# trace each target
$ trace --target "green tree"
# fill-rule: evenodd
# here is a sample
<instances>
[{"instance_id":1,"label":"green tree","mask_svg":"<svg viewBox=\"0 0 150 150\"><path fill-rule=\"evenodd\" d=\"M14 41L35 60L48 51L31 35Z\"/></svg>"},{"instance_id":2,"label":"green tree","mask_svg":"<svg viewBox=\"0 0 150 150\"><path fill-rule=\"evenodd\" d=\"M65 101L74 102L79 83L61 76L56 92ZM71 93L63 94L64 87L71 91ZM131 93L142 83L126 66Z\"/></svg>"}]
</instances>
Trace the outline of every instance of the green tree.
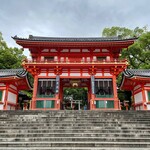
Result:
<instances>
[{"instance_id":1,"label":"green tree","mask_svg":"<svg viewBox=\"0 0 150 150\"><path fill-rule=\"evenodd\" d=\"M0 34L0 69L5 69L18 68L22 68L21 61L22 63L22 60L26 58L25 54L24 56L23 53L22 49L16 48L17 47L11 48L13 47L8 47L5 41L3 39L1 31ZM23 91L25 90L21 91L31 98L32 96L32 91ZM33 81L33 76L32 78L31 74L29 74L29 79L32 85Z\"/></svg>"},{"instance_id":2,"label":"green tree","mask_svg":"<svg viewBox=\"0 0 150 150\"><path fill-rule=\"evenodd\" d=\"M136 27L136 28L132 30L133 29L124 28L126 27L120 27L114 26L110 28L104 28L103 33L102 31L102 36L106 37L121 36L123 38L140 37L139 36L141 35L146 32L147 32L147 28L146 26L142 28Z\"/></svg>"},{"instance_id":3,"label":"green tree","mask_svg":"<svg viewBox=\"0 0 150 150\"><path fill-rule=\"evenodd\" d=\"M22 60L26 58L27 57L23 55L23 51L20 49L15 47L15 48L8 47L5 41L3 39L1 31L0 34L0 69L6 69L15 68L19 68L23 67L21 65Z\"/></svg>"},{"instance_id":4,"label":"green tree","mask_svg":"<svg viewBox=\"0 0 150 150\"><path fill-rule=\"evenodd\" d=\"M88 96L87 98L88 89L87 88L64 88L64 93L63 91L64 96L63 94L64 98L69 96L73 96L73 99L76 100L82 100L82 106L84 106L86 104L87 105ZM65 98L64 101L66 101Z\"/></svg>"},{"instance_id":5,"label":"green tree","mask_svg":"<svg viewBox=\"0 0 150 150\"><path fill-rule=\"evenodd\" d=\"M122 52L122 56L120 57L124 58L127 58L130 66L129 67L129 68L138 69L150 69L150 32L145 32L147 33L143 33L135 43L128 48L128 50L123 50Z\"/></svg>"},{"instance_id":6,"label":"green tree","mask_svg":"<svg viewBox=\"0 0 150 150\"><path fill-rule=\"evenodd\" d=\"M132 45L127 49L123 49L121 56L121 58L127 58L129 64L128 68L139 69L150 69L150 32L148 32L146 27L141 28L137 27L134 30L123 27L113 27L109 28L105 28L102 33L103 37L119 36L123 39L127 38L131 38L136 37L138 38L134 44ZM130 92L126 91L120 91L119 89L118 94L118 96L121 101L125 100L129 100L129 104L131 104L131 96ZM122 76L121 78L121 74L119 74L117 82L119 86Z\"/></svg>"},{"instance_id":7,"label":"green tree","mask_svg":"<svg viewBox=\"0 0 150 150\"><path fill-rule=\"evenodd\" d=\"M129 63L129 64L128 68L132 68L136 69L141 68L150 68L150 45L150 32L147 31L147 27L139 28L140 27L136 27L134 30L123 27L112 27L110 28L105 28L102 33L102 34L104 37L119 36L123 39L128 38L139 37L134 44L129 47L128 50L124 49L123 49L122 53L121 58L127 58Z\"/></svg>"}]
</instances>

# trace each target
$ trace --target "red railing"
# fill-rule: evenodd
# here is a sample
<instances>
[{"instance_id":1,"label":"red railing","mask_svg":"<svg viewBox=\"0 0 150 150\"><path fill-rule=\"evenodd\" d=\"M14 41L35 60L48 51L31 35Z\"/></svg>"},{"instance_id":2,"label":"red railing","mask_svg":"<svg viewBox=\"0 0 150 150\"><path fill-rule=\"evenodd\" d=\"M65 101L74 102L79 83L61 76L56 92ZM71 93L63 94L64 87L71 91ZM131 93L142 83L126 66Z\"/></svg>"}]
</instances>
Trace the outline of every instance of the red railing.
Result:
<instances>
[{"instance_id":1,"label":"red railing","mask_svg":"<svg viewBox=\"0 0 150 150\"><path fill-rule=\"evenodd\" d=\"M80 60L82 61L76 60L78 61L74 60L69 61L71 60L66 60L60 61L62 60L57 61L51 60L52 61L48 60L44 59L46 60L38 60L34 59L32 60L30 59L26 60L28 59L24 60L23 62L31 64L34 63L44 64L42 63L47 64L45 63L52 64L102 64L109 63L107 64L111 63L115 64L113 63L127 63L127 60L126 59L122 60L118 59L108 60L104 60L106 59L99 61L100 60L94 61L95 60L89 61L85 60L87 61Z\"/></svg>"}]
</instances>

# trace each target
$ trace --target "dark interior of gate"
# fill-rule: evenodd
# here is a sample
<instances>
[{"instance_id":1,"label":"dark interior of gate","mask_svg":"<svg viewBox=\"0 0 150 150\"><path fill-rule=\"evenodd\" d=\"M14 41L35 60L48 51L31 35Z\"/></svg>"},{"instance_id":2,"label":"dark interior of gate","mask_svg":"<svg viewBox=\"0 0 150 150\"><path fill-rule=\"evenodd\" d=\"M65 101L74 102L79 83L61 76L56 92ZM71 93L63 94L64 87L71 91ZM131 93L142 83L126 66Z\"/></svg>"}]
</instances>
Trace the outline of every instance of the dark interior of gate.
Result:
<instances>
[{"instance_id":1,"label":"dark interior of gate","mask_svg":"<svg viewBox=\"0 0 150 150\"><path fill-rule=\"evenodd\" d=\"M61 107L62 110L85 110L89 109L90 97L90 88L91 84L90 79L74 79L68 78L70 79L61 79L60 89L62 94L60 95Z\"/></svg>"}]
</instances>

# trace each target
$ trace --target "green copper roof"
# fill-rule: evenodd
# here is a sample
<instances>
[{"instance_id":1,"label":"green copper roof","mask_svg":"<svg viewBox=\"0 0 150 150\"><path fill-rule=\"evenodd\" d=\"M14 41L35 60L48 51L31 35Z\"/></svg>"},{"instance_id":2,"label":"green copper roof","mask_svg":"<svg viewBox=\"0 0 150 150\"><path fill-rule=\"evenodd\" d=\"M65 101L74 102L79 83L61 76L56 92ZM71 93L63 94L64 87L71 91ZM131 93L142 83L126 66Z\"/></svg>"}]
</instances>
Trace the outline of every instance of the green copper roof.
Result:
<instances>
[{"instance_id":1,"label":"green copper roof","mask_svg":"<svg viewBox=\"0 0 150 150\"><path fill-rule=\"evenodd\" d=\"M0 78L14 76L21 77L25 77L27 75L27 71L21 68L19 69L0 69Z\"/></svg>"},{"instance_id":2,"label":"green copper roof","mask_svg":"<svg viewBox=\"0 0 150 150\"><path fill-rule=\"evenodd\" d=\"M143 77L150 77L150 69L126 69L123 73L124 76L128 78L131 78L136 76Z\"/></svg>"}]
</instances>

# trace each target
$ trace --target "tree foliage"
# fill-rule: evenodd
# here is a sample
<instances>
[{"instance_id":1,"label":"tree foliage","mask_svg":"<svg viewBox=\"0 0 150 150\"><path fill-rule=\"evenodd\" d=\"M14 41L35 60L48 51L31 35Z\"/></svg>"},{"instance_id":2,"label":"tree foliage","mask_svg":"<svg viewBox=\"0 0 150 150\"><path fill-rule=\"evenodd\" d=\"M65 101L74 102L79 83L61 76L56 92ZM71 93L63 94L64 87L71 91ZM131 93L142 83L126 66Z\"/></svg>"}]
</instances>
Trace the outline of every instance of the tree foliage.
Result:
<instances>
[{"instance_id":1,"label":"tree foliage","mask_svg":"<svg viewBox=\"0 0 150 150\"><path fill-rule=\"evenodd\" d=\"M136 69L141 68L145 69L146 68L150 68L150 36L150 32L148 32L146 27L141 28L137 27L134 30L123 27L112 27L110 28L105 28L102 33L102 35L106 37L116 36L120 36L123 38L121 39L137 37L138 38L135 43L128 48L128 50L124 49L122 52L122 58L127 58L129 63L129 64L128 68L132 68Z\"/></svg>"},{"instance_id":2,"label":"tree foliage","mask_svg":"<svg viewBox=\"0 0 150 150\"><path fill-rule=\"evenodd\" d=\"M129 64L128 68L139 69L150 69L150 32L146 30L148 29L145 27L142 28L136 27L134 30L123 27L112 27L110 28L105 28L102 33L103 36L106 37L119 36L123 39L128 38L138 37L137 38L136 42L127 49L123 49L122 53L121 58L125 58L128 60ZM123 92L119 90L118 92L118 96L121 101L125 100L129 100L130 105L131 103L131 96L130 92L126 91ZM119 75L118 78L117 83L120 84L121 79L121 75Z\"/></svg>"},{"instance_id":3,"label":"tree foliage","mask_svg":"<svg viewBox=\"0 0 150 150\"><path fill-rule=\"evenodd\" d=\"M64 96L66 96L73 95L73 99L76 100L87 99L87 88L64 88Z\"/></svg>"},{"instance_id":4,"label":"tree foliage","mask_svg":"<svg viewBox=\"0 0 150 150\"><path fill-rule=\"evenodd\" d=\"M120 37L124 38L139 37L140 36L144 33L147 32L147 28L146 26L142 28L136 27L136 28L132 30L133 29L124 28L126 27L120 27L114 26L110 28L104 28L103 33L102 31L102 36L107 37L122 36Z\"/></svg>"},{"instance_id":5,"label":"tree foliage","mask_svg":"<svg viewBox=\"0 0 150 150\"><path fill-rule=\"evenodd\" d=\"M122 58L127 58L129 62L130 65L129 68L138 69L150 69L150 32L146 32L148 33L143 33L139 38L134 44L130 46L128 50L123 50L122 53Z\"/></svg>"},{"instance_id":6,"label":"tree foliage","mask_svg":"<svg viewBox=\"0 0 150 150\"><path fill-rule=\"evenodd\" d=\"M5 41L3 39L1 31L0 34L0 69L5 69L18 68L22 68L21 62L23 62L21 61L27 57L23 55L23 53L22 49L16 48L17 47L11 48L13 47L8 47ZM22 92L27 95L27 96L31 98L32 96L32 91L27 91L23 90ZM31 83L33 83L33 79L31 75L28 77L30 77L29 79Z\"/></svg>"},{"instance_id":7,"label":"tree foliage","mask_svg":"<svg viewBox=\"0 0 150 150\"><path fill-rule=\"evenodd\" d=\"M23 67L21 65L22 58L23 59L27 57L23 55L23 51L20 49L15 47L15 48L8 47L5 41L3 39L1 31L0 34L0 69L8 69L15 68L19 68Z\"/></svg>"},{"instance_id":8,"label":"tree foliage","mask_svg":"<svg viewBox=\"0 0 150 150\"><path fill-rule=\"evenodd\" d=\"M82 100L82 103L83 105L87 103L87 95L88 89L86 88L64 88L64 94L63 92L64 96L64 97L71 96L72 95L74 100Z\"/></svg>"}]
</instances>

